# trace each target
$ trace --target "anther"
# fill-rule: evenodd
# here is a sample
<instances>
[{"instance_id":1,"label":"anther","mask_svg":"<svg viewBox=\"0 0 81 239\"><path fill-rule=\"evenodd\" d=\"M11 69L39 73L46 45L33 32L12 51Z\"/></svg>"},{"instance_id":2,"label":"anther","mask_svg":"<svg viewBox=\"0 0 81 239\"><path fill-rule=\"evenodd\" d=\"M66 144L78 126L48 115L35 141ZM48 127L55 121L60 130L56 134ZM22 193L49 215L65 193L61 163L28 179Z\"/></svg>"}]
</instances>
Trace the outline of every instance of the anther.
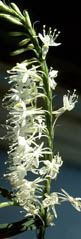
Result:
<instances>
[{"instance_id":1,"label":"anther","mask_svg":"<svg viewBox=\"0 0 81 239\"><path fill-rule=\"evenodd\" d=\"M54 29L54 32L58 31L56 30L58 29Z\"/></svg>"},{"instance_id":2,"label":"anther","mask_svg":"<svg viewBox=\"0 0 81 239\"><path fill-rule=\"evenodd\" d=\"M49 34L53 33L52 32L52 30L50 26L49 28Z\"/></svg>"},{"instance_id":3,"label":"anther","mask_svg":"<svg viewBox=\"0 0 81 239\"><path fill-rule=\"evenodd\" d=\"M46 25L43 25L43 34L45 37L45 31Z\"/></svg>"}]
</instances>

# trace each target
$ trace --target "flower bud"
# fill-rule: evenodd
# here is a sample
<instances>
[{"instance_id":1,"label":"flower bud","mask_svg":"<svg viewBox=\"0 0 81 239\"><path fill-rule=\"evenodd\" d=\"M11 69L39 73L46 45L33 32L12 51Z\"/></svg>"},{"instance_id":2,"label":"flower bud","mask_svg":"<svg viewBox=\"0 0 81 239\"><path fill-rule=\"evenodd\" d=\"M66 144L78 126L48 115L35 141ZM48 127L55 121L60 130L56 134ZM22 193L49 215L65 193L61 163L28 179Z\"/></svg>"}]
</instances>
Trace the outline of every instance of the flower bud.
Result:
<instances>
[{"instance_id":1,"label":"flower bud","mask_svg":"<svg viewBox=\"0 0 81 239\"><path fill-rule=\"evenodd\" d=\"M32 27L30 19L28 12L29 11L24 10L24 14L26 26L29 28L31 28Z\"/></svg>"},{"instance_id":2,"label":"flower bud","mask_svg":"<svg viewBox=\"0 0 81 239\"><path fill-rule=\"evenodd\" d=\"M15 9L16 13L20 14L21 15L22 15L20 11L20 10L16 4L12 2L11 4L10 4L14 11Z\"/></svg>"}]
</instances>

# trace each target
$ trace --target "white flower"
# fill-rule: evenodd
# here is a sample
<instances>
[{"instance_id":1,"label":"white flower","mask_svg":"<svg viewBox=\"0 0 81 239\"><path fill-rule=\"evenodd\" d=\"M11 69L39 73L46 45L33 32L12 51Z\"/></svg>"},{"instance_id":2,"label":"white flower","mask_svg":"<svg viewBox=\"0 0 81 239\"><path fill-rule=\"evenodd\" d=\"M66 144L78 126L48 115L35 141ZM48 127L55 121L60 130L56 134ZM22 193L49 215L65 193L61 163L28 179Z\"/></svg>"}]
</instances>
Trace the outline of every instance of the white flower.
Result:
<instances>
[{"instance_id":1,"label":"white flower","mask_svg":"<svg viewBox=\"0 0 81 239\"><path fill-rule=\"evenodd\" d=\"M14 67L9 71L10 70L6 71L11 74L10 79L9 83L10 81L10 83L13 82L13 79L18 82L18 78L20 77L20 81L24 84L25 83L27 83L28 86L30 79L33 79L33 81L37 82L41 80L41 78L39 74L38 75L39 71L37 71L38 66L32 66L32 67L28 69L27 67L27 63L25 62L21 62L23 63L17 63L15 67ZM19 77L16 77L17 76Z\"/></svg>"},{"instance_id":2,"label":"white flower","mask_svg":"<svg viewBox=\"0 0 81 239\"><path fill-rule=\"evenodd\" d=\"M10 176L12 181L14 178L16 182L16 180L21 180L25 177L27 173L26 174L26 170L23 164L20 164L17 166L18 165L10 167L10 170L12 170L12 173L9 174L9 178Z\"/></svg>"},{"instance_id":3,"label":"white flower","mask_svg":"<svg viewBox=\"0 0 81 239\"><path fill-rule=\"evenodd\" d=\"M50 195L46 194L45 195L46 198L43 200L42 204L44 208L47 208L47 210L52 209L54 215L57 219L57 214L55 208L55 204L59 204L58 196L59 195L55 192L51 193Z\"/></svg>"},{"instance_id":4,"label":"white flower","mask_svg":"<svg viewBox=\"0 0 81 239\"><path fill-rule=\"evenodd\" d=\"M36 107L26 107L26 105L24 101L19 101L21 102L16 103L13 108L9 113L9 114L13 116L12 122L16 124L19 123L23 124L22 125L23 128L25 126L27 122L27 118L33 116L34 118L34 115L40 115L44 114L44 110L43 110L40 108L37 109Z\"/></svg>"},{"instance_id":5,"label":"white flower","mask_svg":"<svg viewBox=\"0 0 81 239\"><path fill-rule=\"evenodd\" d=\"M64 109L70 111L74 108L77 101L77 95L75 94L76 90L74 90L73 94L69 96L70 91L68 91L68 95L64 95L63 100L63 105Z\"/></svg>"},{"instance_id":6,"label":"white flower","mask_svg":"<svg viewBox=\"0 0 81 239\"><path fill-rule=\"evenodd\" d=\"M24 177L27 176L27 172L24 164L20 163L18 165L14 165L14 162L13 165L9 167L9 170L10 172L4 176L8 176L9 179L11 184L12 184L15 190L17 190L18 187L22 187L20 186L24 184Z\"/></svg>"},{"instance_id":7,"label":"white flower","mask_svg":"<svg viewBox=\"0 0 81 239\"><path fill-rule=\"evenodd\" d=\"M57 85L57 84L54 79L56 76L57 78L58 71L54 70L53 70L51 67L48 75L49 77L49 84L50 88L54 90Z\"/></svg>"},{"instance_id":8,"label":"white flower","mask_svg":"<svg viewBox=\"0 0 81 239\"><path fill-rule=\"evenodd\" d=\"M59 168L62 166L63 162L60 156L59 157L59 153L56 155L55 155L51 162L47 160L43 160L43 163L46 165L39 170L40 174L41 175L46 177L46 178L50 177L51 179L55 179L56 178L58 173L59 173Z\"/></svg>"},{"instance_id":9,"label":"white flower","mask_svg":"<svg viewBox=\"0 0 81 239\"><path fill-rule=\"evenodd\" d=\"M49 31L47 35L45 29L45 24L43 27L43 36L40 32L38 35L40 39L43 43L42 52L42 58L45 59L49 49L49 46L58 46L62 43L56 43L55 41L58 36L60 32L59 32L56 34L55 34L57 30L55 29L52 35L51 27L50 29L49 27Z\"/></svg>"},{"instance_id":10,"label":"white flower","mask_svg":"<svg viewBox=\"0 0 81 239\"><path fill-rule=\"evenodd\" d=\"M26 146L26 141L24 137L20 136L18 138L18 143L20 147Z\"/></svg>"},{"instance_id":11,"label":"white flower","mask_svg":"<svg viewBox=\"0 0 81 239\"><path fill-rule=\"evenodd\" d=\"M68 95L65 95L63 97L63 107L62 107L56 111L53 111L53 115L54 113L56 117L57 118L67 110L70 111L74 108L76 103L77 103L77 99L78 97L75 92L77 91L75 89L72 95L69 95L70 93L70 91L68 91Z\"/></svg>"},{"instance_id":12,"label":"white flower","mask_svg":"<svg viewBox=\"0 0 81 239\"><path fill-rule=\"evenodd\" d=\"M61 44L62 43L55 43L55 41L60 32L59 31L57 35L55 35L56 29L55 29L52 35L51 27L50 29L49 27L49 31L47 35L45 29L45 24L43 27L43 36L40 32L38 35L41 40L42 41L44 45L51 46L57 46Z\"/></svg>"},{"instance_id":13,"label":"white flower","mask_svg":"<svg viewBox=\"0 0 81 239\"><path fill-rule=\"evenodd\" d=\"M21 187L19 185L18 187L22 195L23 195L21 199L22 199L24 204L25 199L26 201L30 199L31 200L32 198L33 201L33 198L31 196L31 195L34 196L35 192L40 192L38 191L42 192L42 188L43 186L39 184L39 183L43 181L43 179L40 178L40 177L32 181L27 181L29 180L24 179L24 187L22 184ZM27 199L26 197L27 194Z\"/></svg>"},{"instance_id":14,"label":"white flower","mask_svg":"<svg viewBox=\"0 0 81 239\"><path fill-rule=\"evenodd\" d=\"M30 216L31 214L35 215L33 214L38 214L39 208L40 203L38 199L41 198L42 189L43 185L38 184L44 180L40 178L38 178L32 181L29 181L25 179L24 178L23 184L19 185L18 188L18 193L17 191L16 196L21 206L23 206L23 207L27 212L27 216L29 212Z\"/></svg>"},{"instance_id":15,"label":"white flower","mask_svg":"<svg viewBox=\"0 0 81 239\"><path fill-rule=\"evenodd\" d=\"M43 114L41 118L41 115L38 115L36 118L34 126L35 128L35 132L38 133L38 137L39 139L43 136L45 136L46 130L45 117Z\"/></svg>"},{"instance_id":16,"label":"white flower","mask_svg":"<svg viewBox=\"0 0 81 239\"><path fill-rule=\"evenodd\" d=\"M74 198L67 193L64 189L61 189L62 193L58 193L59 197L60 200L61 198L61 202L68 201L72 204L72 205L77 211L81 211L81 198Z\"/></svg>"}]
</instances>

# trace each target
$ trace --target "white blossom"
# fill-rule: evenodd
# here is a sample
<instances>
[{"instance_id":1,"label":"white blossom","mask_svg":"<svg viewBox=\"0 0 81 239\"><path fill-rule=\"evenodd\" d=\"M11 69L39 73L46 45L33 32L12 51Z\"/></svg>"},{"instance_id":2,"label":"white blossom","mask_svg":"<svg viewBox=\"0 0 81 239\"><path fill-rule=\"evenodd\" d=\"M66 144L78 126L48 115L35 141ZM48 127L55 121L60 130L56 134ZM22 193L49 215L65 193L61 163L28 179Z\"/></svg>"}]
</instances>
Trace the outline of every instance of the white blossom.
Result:
<instances>
[{"instance_id":1,"label":"white blossom","mask_svg":"<svg viewBox=\"0 0 81 239\"><path fill-rule=\"evenodd\" d=\"M57 214L55 209L55 205L58 204L59 204L58 195L56 192L52 192L54 193L49 194L51 195L45 194L45 198L42 203L43 207L46 208L48 209L46 210L52 209L54 215L57 219Z\"/></svg>"},{"instance_id":2,"label":"white blossom","mask_svg":"<svg viewBox=\"0 0 81 239\"><path fill-rule=\"evenodd\" d=\"M40 32L38 35L41 40L42 41L44 45L51 46L57 46L61 44L62 43L56 43L55 41L60 32L59 31L57 35L55 34L56 32L56 28L53 33L53 35L50 27L49 30L48 34L46 34L45 28L45 24L43 27L43 36Z\"/></svg>"},{"instance_id":3,"label":"white blossom","mask_svg":"<svg viewBox=\"0 0 81 239\"><path fill-rule=\"evenodd\" d=\"M41 80L41 76L38 74L37 69L39 67L35 66L30 67L32 68L27 68L27 63L25 62L21 62L23 63L17 63L15 67L14 67L10 70L6 71L9 73L10 73L10 81L9 81L10 83L13 82L13 79L18 82L18 78L20 77L20 82L23 83L21 84L27 83L28 86L30 78L32 80L33 78L33 81L39 81ZM19 76L19 77L15 77L18 76Z\"/></svg>"},{"instance_id":4,"label":"white blossom","mask_svg":"<svg viewBox=\"0 0 81 239\"><path fill-rule=\"evenodd\" d=\"M54 89L53 90L56 88L57 84L54 79L56 77L57 77L58 72L59 71L53 70L51 67L48 75L49 77L49 83L50 89Z\"/></svg>"},{"instance_id":5,"label":"white blossom","mask_svg":"<svg viewBox=\"0 0 81 239\"><path fill-rule=\"evenodd\" d=\"M17 191L16 195L21 206L23 206L23 207L27 212L27 216L29 212L30 215L38 214L39 208L40 203L38 199L42 197L42 195L41 194L43 185L38 184L44 180L40 178L40 177L32 181L27 181L29 180L24 179L23 184L19 185L18 188L18 193Z\"/></svg>"},{"instance_id":6,"label":"white blossom","mask_svg":"<svg viewBox=\"0 0 81 239\"><path fill-rule=\"evenodd\" d=\"M74 208L78 211L81 211L81 198L75 198L71 196L63 189L61 189L62 193L58 193L59 198L61 201L62 202L67 201L71 203Z\"/></svg>"},{"instance_id":7,"label":"white blossom","mask_svg":"<svg viewBox=\"0 0 81 239\"><path fill-rule=\"evenodd\" d=\"M57 30L55 29L52 35L52 31L50 27L49 30L48 34L46 34L45 28L45 24L43 27L43 36L40 32L38 35L43 44L42 49L42 58L45 59L48 52L50 46L58 46L62 43L56 43L55 41L58 36L60 32L59 32L56 34L55 34Z\"/></svg>"},{"instance_id":8,"label":"white blossom","mask_svg":"<svg viewBox=\"0 0 81 239\"><path fill-rule=\"evenodd\" d=\"M59 168L62 166L63 162L60 156L59 157L59 152L58 154L53 156L55 157L51 160L53 161L43 160L43 162L45 166L43 167L39 170L40 174L41 175L46 177L46 178L50 177L48 178L55 179L56 178L58 173L59 173Z\"/></svg>"},{"instance_id":9,"label":"white blossom","mask_svg":"<svg viewBox=\"0 0 81 239\"><path fill-rule=\"evenodd\" d=\"M55 114L56 119L63 114L66 110L71 111L75 106L75 104L79 101L77 99L78 97L75 92L77 91L75 89L72 95L70 95L70 91L68 91L68 94L63 96L63 107L62 107L59 109L55 111L53 111L54 116Z\"/></svg>"},{"instance_id":10,"label":"white blossom","mask_svg":"<svg viewBox=\"0 0 81 239\"><path fill-rule=\"evenodd\" d=\"M9 168L11 172L11 173L8 174L8 177L11 183L12 185L13 183L13 185L16 190L18 186L22 184L23 184L24 180L24 178L27 174L26 169L23 164L19 164L18 166L16 165L17 166L13 166Z\"/></svg>"}]
</instances>

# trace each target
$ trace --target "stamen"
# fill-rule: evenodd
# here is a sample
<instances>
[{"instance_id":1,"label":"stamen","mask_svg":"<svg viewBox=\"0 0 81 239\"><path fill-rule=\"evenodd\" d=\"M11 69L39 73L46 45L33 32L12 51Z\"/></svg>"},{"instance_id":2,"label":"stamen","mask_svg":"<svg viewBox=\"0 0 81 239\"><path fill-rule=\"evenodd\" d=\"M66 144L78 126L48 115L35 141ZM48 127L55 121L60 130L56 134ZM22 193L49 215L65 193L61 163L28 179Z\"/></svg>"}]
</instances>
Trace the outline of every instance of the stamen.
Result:
<instances>
[{"instance_id":1,"label":"stamen","mask_svg":"<svg viewBox=\"0 0 81 239\"><path fill-rule=\"evenodd\" d=\"M50 26L49 28L49 35L53 34L52 33L52 30Z\"/></svg>"},{"instance_id":2,"label":"stamen","mask_svg":"<svg viewBox=\"0 0 81 239\"><path fill-rule=\"evenodd\" d=\"M45 37L46 31L46 25L43 25L43 34Z\"/></svg>"}]
</instances>

